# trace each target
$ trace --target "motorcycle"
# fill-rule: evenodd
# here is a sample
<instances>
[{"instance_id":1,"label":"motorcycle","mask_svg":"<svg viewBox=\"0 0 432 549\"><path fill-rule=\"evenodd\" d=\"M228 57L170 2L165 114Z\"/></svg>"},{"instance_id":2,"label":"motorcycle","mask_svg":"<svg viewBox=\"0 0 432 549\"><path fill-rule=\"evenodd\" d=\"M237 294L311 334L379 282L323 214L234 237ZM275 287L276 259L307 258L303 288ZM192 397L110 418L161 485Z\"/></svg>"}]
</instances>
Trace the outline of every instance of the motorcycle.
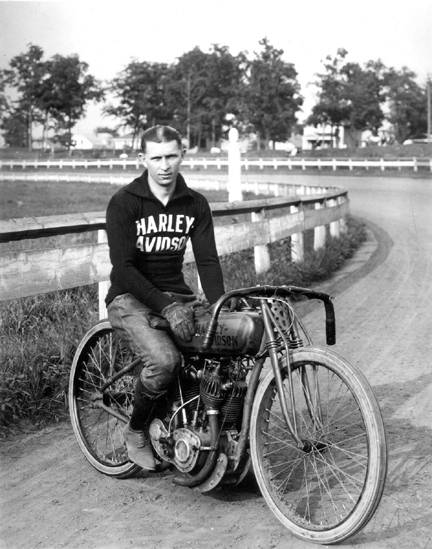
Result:
<instances>
[{"instance_id":1,"label":"motorcycle","mask_svg":"<svg viewBox=\"0 0 432 549\"><path fill-rule=\"evenodd\" d=\"M256 286L227 292L216 303L211 314L197 316L195 335L190 342L176 340L184 361L175 381L149 425L149 435L156 457L174 471L173 482L208 492L222 486L237 486L252 467L259 488L270 510L292 534L304 540L324 544L341 542L360 531L373 516L383 493L387 468L387 449L384 425L376 398L363 373L329 348L336 340L334 308L330 296L324 293L294 286ZM128 459L123 432L132 410L135 379L139 372L140 362L112 328L108 320L103 320L90 329L79 344L72 363L69 387L69 404L72 426L82 452L91 465L101 472L112 477L125 478L135 475L140 469ZM298 299L317 299L324 305L327 348L313 346L311 338L296 309ZM240 300L239 310L230 312L223 306L233 298Z\"/></svg>"}]
</instances>

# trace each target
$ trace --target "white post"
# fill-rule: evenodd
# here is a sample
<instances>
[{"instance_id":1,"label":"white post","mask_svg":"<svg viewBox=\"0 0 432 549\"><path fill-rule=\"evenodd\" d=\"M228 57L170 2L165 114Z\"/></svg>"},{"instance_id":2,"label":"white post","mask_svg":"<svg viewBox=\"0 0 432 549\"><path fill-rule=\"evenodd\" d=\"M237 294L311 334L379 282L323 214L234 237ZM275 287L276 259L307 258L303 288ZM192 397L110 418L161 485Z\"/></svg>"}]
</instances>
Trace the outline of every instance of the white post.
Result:
<instances>
[{"instance_id":1,"label":"white post","mask_svg":"<svg viewBox=\"0 0 432 549\"><path fill-rule=\"evenodd\" d=\"M256 274L267 272L270 268L270 256L269 251L267 245L262 245L254 246L254 258L255 270ZM251 212L251 221L261 223L265 221L265 211L263 210L260 212Z\"/></svg>"},{"instance_id":2,"label":"white post","mask_svg":"<svg viewBox=\"0 0 432 549\"><path fill-rule=\"evenodd\" d=\"M304 236L303 232L299 232L291 235L291 261L298 263L304 261ZM295 214L299 212L299 208L296 206L290 206L290 213Z\"/></svg>"},{"instance_id":3,"label":"white post","mask_svg":"<svg viewBox=\"0 0 432 549\"><path fill-rule=\"evenodd\" d=\"M229 133L228 160L228 198L229 202L238 201L242 201L241 180L240 148L238 141L239 134L237 128L230 128Z\"/></svg>"},{"instance_id":4,"label":"white post","mask_svg":"<svg viewBox=\"0 0 432 549\"><path fill-rule=\"evenodd\" d=\"M325 245L326 229L325 225L321 225L314 228L314 249L315 251L321 248ZM315 202L315 209L318 210L323 208L323 204L319 202Z\"/></svg>"},{"instance_id":5,"label":"white post","mask_svg":"<svg viewBox=\"0 0 432 549\"><path fill-rule=\"evenodd\" d=\"M347 227L345 217L341 217L339 220L339 229L342 234L347 232ZM338 204L340 205L344 203L345 199L343 196L339 196L337 199Z\"/></svg>"},{"instance_id":6,"label":"white post","mask_svg":"<svg viewBox=\"0 0 432 549\"><path fill-rule=\"evenodd\" d=\"M105 298L107 294L110 285L110 281L102 281L98 283L99 319L101 320L107 318L107 311L105 303ZM105 230L102 229L97 231L97 240L98 244L102 244L107 242L107 235Z\"/></svg>"},{"instance_id":7,"label":"white post","mask_svg":"<svg viewBox=\"0 0 432 549\"><path fill-rule=\"evenodd\" d=\"M331 222L330 223L330 235L334 238L339 238L340 236L340 227L339 220ZM337 199L331 199L329 200L328 200L327 204L329 207L333 207L337 206Z\"/></svg>"}]
</instances>

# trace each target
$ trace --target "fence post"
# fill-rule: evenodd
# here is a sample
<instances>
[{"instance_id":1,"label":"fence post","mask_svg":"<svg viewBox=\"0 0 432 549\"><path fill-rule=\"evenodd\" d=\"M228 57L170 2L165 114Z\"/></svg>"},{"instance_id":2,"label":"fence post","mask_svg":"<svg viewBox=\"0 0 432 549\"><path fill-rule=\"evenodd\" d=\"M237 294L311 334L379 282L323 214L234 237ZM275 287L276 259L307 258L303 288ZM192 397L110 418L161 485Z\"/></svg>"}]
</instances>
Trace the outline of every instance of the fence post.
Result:
<instances>
[{"instance_id":1,"label":"fence post","mask_svg":"<svg viewBox=\"0 0 432 549\"><path fill-rule=\"evenodd\" d=\"M268 246L264 244L265 245L260 245L254 246L254 257L255 271L257 275L265 272L270 269L270 256ZM265 210L258 212L251 212L251 221L254 222L263 223L265 220Z\"/></svg>"},{"instance_id":2,"label":"fence post","mask_svg":"<svg viewBox=\"0 0 432 549\"><path fill-rule=\"evenodd\" d=\"M342 234L347 232L347 228L346 221L344 217L341 217L339 220L339 230ZM340 205L344 203L345 199L343 196L339 196L337 199L337 203Z\"/></svg>"},{"instance_id":3,"label":"fence post","mask_svg":"<svg viewBox=\"0 0 432 549\"><path fill-rule=\"evenodd\" d=\"M314 249L315 251L321 248L325 245L326 233L326 229L325 225L321 225L314 228ZM323 208L323 204L320 202L315 202L314 207L317 211L318 210Z\"/></svg>"},{"instance_id":4,"label":"fence post","mask_svg":"<svg viewBox=\"0 0 432 549\"><path fill-rule=\"evenodd\" d=\"M231 128L229 131L228 163L228 186L229 202L238 201L242 201L241 180L241 173L240 150L238 139L239 134L237 128Z\"/></svg>"},{"instance_id":5,"label":"fence post","mask_svg":"<svg viewBox=\"0 0 432 549\"><path fill-rule=\"evenodd\" d=\"M299 232L291 235L291 261L298 263L304 261L304 236L303 232ZM295 214L299 212L299 207L292 205L294 206L290 206L290 213Z\"/></svg>"},{"instance_id":6,"label":"fence post","mask_svg":"<svg viewBox=\"0 0 432 549\"><path fill-rule=\"evenodd\" d=\"M102 281L98 283L98 287L99 319L101 320L107 317L107 311L105 303L105 298L107 294L110 285L109 281ZM107 242L107 235L105 229L101 229L97 231L97 240L98 244L102 244Z\"/></svg>"},{"instance_id":7,"label":"fence post","mask_svg":"<svg viewBox=\"0 0 432 549\"><path fill-rule=\"evenodd\" d=\"M339 220L331 222L330 223L330 235L334 238L339 238L340 236L340 227ZM337 199L331 199L326 202L329 207L333 207L337 206Z\"/></svg>"}]
</instances>

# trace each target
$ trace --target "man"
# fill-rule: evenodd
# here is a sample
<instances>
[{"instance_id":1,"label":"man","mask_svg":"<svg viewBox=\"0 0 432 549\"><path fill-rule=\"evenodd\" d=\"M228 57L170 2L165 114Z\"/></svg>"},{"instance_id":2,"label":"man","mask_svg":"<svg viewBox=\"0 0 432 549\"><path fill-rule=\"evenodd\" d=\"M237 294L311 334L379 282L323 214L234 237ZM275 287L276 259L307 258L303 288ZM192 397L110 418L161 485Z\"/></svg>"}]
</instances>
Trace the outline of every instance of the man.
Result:
<instances>
[{"instance_id":1,"label":"man","mask_svg":"<svg viewBox=\"0 0 432 549\"><path fill-rule=\"evenodd\" d=\"M214 303L224 292L223 278L216 249L211 211L208 202L200 193L188 188L179 171L184 154L180 134L170 126L154 126L144 133L141 144L145 171L141 176L115 194L109 202L106 220L110 256L112 264L111 285L106 299L108 314L112 326L124 336L142 361L142 370L136 382L134 405L130 421L125 430L125 439L129 458L144 469L155 470L155 459L146 432L153 408L157 400L165 394L180 364L181 356L169 334L152 327L152 319L157 313L167 320L173 334L186 341L190 340L194 332L193 310L190 303L196 298L183 279L182 269L186 243L190 237L203 290L209 302Z\"/></svg>"}]
</instances>

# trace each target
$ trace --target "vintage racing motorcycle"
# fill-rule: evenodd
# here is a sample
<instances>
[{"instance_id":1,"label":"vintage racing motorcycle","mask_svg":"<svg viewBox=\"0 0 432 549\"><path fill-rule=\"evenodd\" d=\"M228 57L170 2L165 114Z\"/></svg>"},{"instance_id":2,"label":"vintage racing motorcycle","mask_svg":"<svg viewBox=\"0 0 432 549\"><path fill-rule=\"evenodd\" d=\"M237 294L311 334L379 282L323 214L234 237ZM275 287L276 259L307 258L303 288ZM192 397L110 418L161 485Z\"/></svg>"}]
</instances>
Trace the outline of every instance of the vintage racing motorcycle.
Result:
<instances>
[{"instance_id":1,"label":"vintage racing motorcycle","mask_svg":"<svg viewBox=\"0 0 432 549\"><path fill-rule=\"evenodd\" d=\"M235 485L241 482L251 465L260 490L271 511L292 534L304 540L325 544L340 542L357 533L373 516L383 493L387 467L387 450L382 416L371 388L361 371L327 348L315 347L294 306L302 298L321 300L325 309L327 346L335 343L335 321L332 301L327 294L293 286L257 286L228 292L218 300L211 314L198 316L196 333L191 342L177 342L184 358L183 366L163 406L151 422L149 432L155 455L164 463L169 463L174 473L173 482L207 492L223 485ZM105 319L89 330L77 349L70 374L69 403L72 425L80 447L88 461L100 472L114 477L125 478L137 473L139 467L128 460L122 432L132 409L134 385L140 362ZM233 297L240 299L241 309L230 313L223 305Z\"/></svg>"}]
</instances>

